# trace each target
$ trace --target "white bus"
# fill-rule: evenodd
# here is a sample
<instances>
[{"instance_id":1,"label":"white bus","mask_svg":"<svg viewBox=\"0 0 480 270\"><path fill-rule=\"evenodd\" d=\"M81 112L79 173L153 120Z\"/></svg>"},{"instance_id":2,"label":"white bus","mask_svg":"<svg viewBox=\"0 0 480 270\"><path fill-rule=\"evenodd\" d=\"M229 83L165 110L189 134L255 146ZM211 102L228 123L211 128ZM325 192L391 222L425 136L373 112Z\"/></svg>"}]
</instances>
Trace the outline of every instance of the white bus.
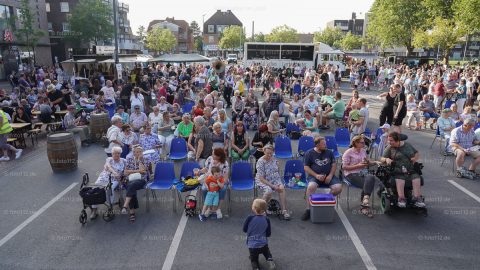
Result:
<instances>
[{"instance_id":1,"label":"white bus","mask_svg":"<svg viewBox=\"0 0 480 270\"><path fill-rule=\"evenodd\" d=\"M244 54L243 65L247 67L253 64L260 64L264 66L268 66L278 68L294 64L309 68L314 67L315 44L311 43L275 43L253 42L248 42L244 44Z\"/></svg>"}]
</instances>

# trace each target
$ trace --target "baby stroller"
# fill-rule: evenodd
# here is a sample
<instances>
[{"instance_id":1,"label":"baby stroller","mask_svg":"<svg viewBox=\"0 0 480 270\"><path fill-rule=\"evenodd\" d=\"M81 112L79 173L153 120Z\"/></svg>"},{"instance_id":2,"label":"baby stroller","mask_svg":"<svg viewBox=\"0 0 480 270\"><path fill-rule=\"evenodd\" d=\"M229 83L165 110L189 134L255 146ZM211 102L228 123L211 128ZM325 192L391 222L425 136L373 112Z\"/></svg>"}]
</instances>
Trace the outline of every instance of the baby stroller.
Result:
<instances>
[{"instance_id":1,"label":"baby stroller","mask_svg":"<svg viewBox=\"0 0 480 270\"><path fill-rule=\"evenodd\" d=\"M185 203L184 207L186 216L188 217L192 217L196 216L196 212L197 202L196 197L193 195L187 195L185 198Z\"/></svg>"},{"instance_id":2,"label":"baby stroller","mask_svg":"<svg viewBox=\"0 0 480 270\"><path fill-rule=\"evenodd\" d=\"M102 217L104 221L109 222L113 220L115 216L113 209L113 204L110 203L110 198L113 194L111 176L109 178L109 183L105 186L87 186L89 182L89 177L88 172L84 174L79 194L82 198L83 205L83 209L79 217L79 222L83 225L85 225L87 221L87 216L86 209L89 208L92 210L92 205L98 205L103 204L107 206L107 211L104 212ZM119 205L121 202L121 197L119 200Z\"/></svg>"},{"instance_id":3,"label":"baby stroller","mask_svg":"<svg viewBox=\"0 0 480 270\"><path fill-rule=\"evenodd\" d=\"M398 192L397 194L395 179L393 179L393 165L379 165L375 173L375 175L379 178L383 185L381 187L378 194L381 199L381 209L383 214L391 215L397 207L398 197ZM407 208L415 210L416 214L421 214L426 217L428 214L426 207L416 207L413 198L413 189L411 181L406 181L404 191L407 204ZM423 167L423 164L418 162L414 164L416 172L420 174L421 186L425 185L424 184L424 179L420 172ZM422 200L424 200L422 195Z\"/></svg>"}]
</instances>

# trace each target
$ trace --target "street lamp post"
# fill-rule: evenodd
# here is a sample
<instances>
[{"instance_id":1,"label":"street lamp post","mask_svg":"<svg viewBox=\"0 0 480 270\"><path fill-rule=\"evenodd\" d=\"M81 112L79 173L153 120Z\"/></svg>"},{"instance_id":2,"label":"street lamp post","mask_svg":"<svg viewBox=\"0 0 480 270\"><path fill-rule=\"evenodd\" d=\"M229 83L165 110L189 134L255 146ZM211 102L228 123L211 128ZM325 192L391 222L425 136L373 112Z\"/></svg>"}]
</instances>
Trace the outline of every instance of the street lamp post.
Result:
<instances>
[{"instance_id":1,"label":"street lamp post","mask_svg":"<svg viewBox=\"0 0 480 270\"><path fill-rule=\"evenodd\" d=\"M115 49L114 56L115 64L117 64L119 63L118 54L118 31L117 10L117 0L113 0L113 11L114 29L114 39Z\"/></svg>"}]
</instances>

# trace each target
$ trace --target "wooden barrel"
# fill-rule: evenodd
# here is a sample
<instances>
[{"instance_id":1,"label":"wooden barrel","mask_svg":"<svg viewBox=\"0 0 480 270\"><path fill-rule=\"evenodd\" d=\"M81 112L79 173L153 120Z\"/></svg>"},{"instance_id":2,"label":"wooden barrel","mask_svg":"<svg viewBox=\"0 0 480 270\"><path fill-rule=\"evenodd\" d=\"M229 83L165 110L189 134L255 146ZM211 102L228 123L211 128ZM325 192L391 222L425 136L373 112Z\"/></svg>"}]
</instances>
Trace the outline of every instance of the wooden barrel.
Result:
<instances>
[{"instance_id":1,"label":"wooden barrel","mask_svg":"<svg viewBox=\"0 0 480 270\"><path fill-rule=\"evenodd\" d=\"M90 136L92 141L97 142L101 141L102 137L107 134L106 133L107 131L110 126L110 119L109 114L105 113L100 113L102 114L91 114L90 117Z\"/></svg>"},{"instance_id":2,"label":"wooden barrel","mask_svg":"<svg viewBox=\"0 0 480 270\"><path fill-rule=\"evenodd\" d=\"M78 152L73 133L65 132L55 133L48 135L47 140L47 153L50 164L54 172L61 172L70 171L76 169L78 165Z\"/></svg>"}]
</instances>

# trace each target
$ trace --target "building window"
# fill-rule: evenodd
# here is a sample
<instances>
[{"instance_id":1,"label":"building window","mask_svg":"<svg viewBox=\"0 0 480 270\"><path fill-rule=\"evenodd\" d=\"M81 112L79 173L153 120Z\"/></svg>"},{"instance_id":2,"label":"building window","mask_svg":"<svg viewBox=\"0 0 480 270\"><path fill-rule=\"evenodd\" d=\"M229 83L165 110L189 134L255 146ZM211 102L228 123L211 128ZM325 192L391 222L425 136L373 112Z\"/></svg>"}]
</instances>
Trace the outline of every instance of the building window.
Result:
<instances>
[{"instance_id":1,"label":"building window","mask_svg":"<svg viewBox=\"0 0 480 270\"><path fill-rule=\"evenodd\" d=\"M214 36L209 36L208 39L209 44L210 43L214 43Z\"/></svg>"},{"instance_id":2,"label":"building window","mask_svg":"<svg viewBox=\"0 0 480 270\"><path fill-rule=\"evenodd\" d=\"M208 25L208 33L214 33L214 25Z\"/></svg>"},{"instance_id":3,"label":"building window","mask_svg":"<svg viewBox=\"0 0 480 270\"><path fill-rule=\"evenodd\" d=\"M53 24L50 22L48 22L48 31L51 32L53 31Z\"/></svg>"},{"instance_id":4,"label":"building window","mask_svg":"<svg viewBox=\"0 0 480 270\"><path fill-rule=\"evenodd\" d=\"M62 24L62 28L63 32L69 32L70 30L70 24L65 22L63 23Z\"/></svg>"},{"instance_id":5,"label":"building window","mask_svg":"<svg viewBox=\"0 0 480 270\"><path fill-rule=\"evenodd\" d=\"M13 8L9 6L1 5L0 6L0 31L5 31L3 30L7 29L11 30L13 27L11 18L13 14Z\"/></svg>"},{"instance_id":6,"label":"building window","mask_svg":"<svg viewBox=\"0 0 480 270\"><path fill-rule=\"evenodd\" d=\"M50 3L45 3L46 5L46 12L50 12Z\"/></svg>"},{"instance_id":7,"label":"building window","mask_svg":"<svg viewBox=\"0 0 480 270\"><path fill-rule=\"evenodd\" d=\"M67 2L60 2L60 8L61 12L69 13L67 12L69 12L69 3Z\"/></svg>"}]
</instances>

